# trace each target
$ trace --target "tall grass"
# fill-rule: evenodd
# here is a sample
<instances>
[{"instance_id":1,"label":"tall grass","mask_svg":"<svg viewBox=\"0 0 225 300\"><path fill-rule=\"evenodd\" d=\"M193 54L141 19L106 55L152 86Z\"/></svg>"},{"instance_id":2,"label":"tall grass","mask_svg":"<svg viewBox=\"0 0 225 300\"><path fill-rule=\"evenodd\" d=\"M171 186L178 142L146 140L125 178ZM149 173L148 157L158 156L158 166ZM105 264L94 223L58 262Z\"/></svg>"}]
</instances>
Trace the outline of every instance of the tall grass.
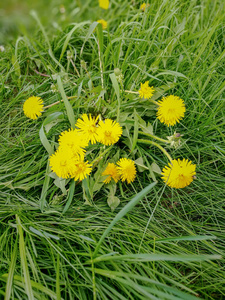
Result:
<instances>
[{"instance_id":1,"label":"tall grass","mask_svg":"<svg viewBox=\"0 0 225 300\"><path fill-rule=\"evenodd\" d=\"M87 1L77 3L77 11L75 4L65 2L65 19L57 21L57 26L44 26L40 14L32 12L29 22L33 23L36 32L23 31L20 37L5 45L6 51L0 54L1 85L0 160L0 215L1 219L0 236L0 287L1 297L7 299L190 299L221 299L225 298L224 245L224 182L224 123L224 12L224 1L167 1L149 1L150 6L144 13L139 10L140 1L112 1L110 9L104 12L99 9L96 1ZM138 177L132 185L120 185L116 192L121 204L112 213L108 206L106 189L95 190L91 199L84 198L81 184L76 185L73 197L64 195L51 178L47 177L49 156L38 136L44 119L54 112L64 112L57 120L57 124L49 123L45 133L51 147L54 147L61 131L69 128L73 115L69 117L63 103L50 107L37 122L29 120L23 115L22 104L30 95L38 95L44 99L45 105L49 105L61 99L62 88L68 97L74 96L69 103L73 109L75 120L83 113L97 114L118 120L126 130L123 139L125 143L112 150L111 155L128 154L134 159L142 158L147 170L138 173ZM146 122L151 123L154 133L164 138L176 132L183 134L181 146L177 149L167 148L173 158L188 158L197 164L197 178L188 188L176 190L165 187L159 176L150 166L155 160L161 168L168 162L158 149L148 145L138 144L133 148L135 142L133 130L137 116ZM177 94L185 101L187 112L184 119L171 129L157 122L148 101L139 101L137 95L119 91L113 73L117 67L122 73L124 90L138 90L141 82L148 80L157 90L154 101L167 93ZM93 22L103 17L108 23L108 29L101 33ZM73 55L72 63L68 56L68 49ZM71 204L66 206L69 197Z\"/></svg>"}]
</instances>

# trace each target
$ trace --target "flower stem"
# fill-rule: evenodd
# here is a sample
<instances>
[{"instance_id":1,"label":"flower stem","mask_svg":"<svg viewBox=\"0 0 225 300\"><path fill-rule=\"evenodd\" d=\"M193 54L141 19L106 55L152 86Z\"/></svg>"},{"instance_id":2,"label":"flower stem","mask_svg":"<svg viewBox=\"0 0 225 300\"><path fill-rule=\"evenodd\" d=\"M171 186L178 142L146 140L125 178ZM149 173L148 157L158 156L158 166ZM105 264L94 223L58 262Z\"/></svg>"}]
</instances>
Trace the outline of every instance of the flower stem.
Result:
<instances>
[{"instance_id":1,"label":"flower stem","mask_svg":"<svg viewBox=\"0 0 225 300\"><path fill-rule=\"evenodd\" d=\"M63 102L63 99L60 100L49 105L44 107L44 109L50 108L51 107L55 105L61 103L59 102ZM68 99L72 99L78 97L76 96L70 96L72 97L67 97Z\"/></svg>"},{"instance_id":2,"label":"flower stem","mask_svg":"<svg viewBox=\"0 0 225 300\"><path fill-rule=\"evenodd\" d=\"M149 101L158 106L159 106L159 103L157 101L150 99L149 100Z\"/></svg>"},{"instance_id":3,"label":"flower stem","mask_svg":"<svg viewBox=\"0 0 225 300\"><path fill-rule=\"evenodd\" d=\"M95 169L94 168L97 164L103 157L104 155L112 149L113 145L111 145L111 146L101 153L100 154L97 158L95 158L92 162L93 167L91 168Z\"/></svg>"},{"instance_id":4,"label":"flower stem","mask_svg":"<svg viewBox=\"0 0 225 300\"><path fill-rule=\"evenodd\" d=\"M139 94L138 92L134 91L124 90L124 92L128 93Z\"/></svg>"},{"instance_id":5,"label":"flower stem","mask_svg":"<svg viewBox=\"0 0 225 300\"><path fill-rule=\"evenodd\" d=\"M171 162L172 162L172 158L169 154L162 146L155 142L149 140L139 139L138 138L137 142L146 144L153 145L160 149L167 157L170 161Z\"/></svg>"},{"instance_id":6,"label":"flower stem","mask_svg":"<svg viewBox=\"0 0 225 300\"><path fill-rule=\"evenodd\" d=\"M132 94L139 94L139 92L138 91L134 91L124 90L124 92ZM158 106L159 106L159 103L157 101L149 99L149 101Z\"/></svg>"},{"instance_id":7,"label":"flower stem","mask_svg":"<svg viewBox=\"0 0 225 300\"><path fill-rule=\"evenodd\" d=\"M152 134L143 132L141 131L139 131L138 134L141 134L152 138L167 144L170 144L170 141L168 140L163 139L156 136Z\"/></svg>"}]
</instances>

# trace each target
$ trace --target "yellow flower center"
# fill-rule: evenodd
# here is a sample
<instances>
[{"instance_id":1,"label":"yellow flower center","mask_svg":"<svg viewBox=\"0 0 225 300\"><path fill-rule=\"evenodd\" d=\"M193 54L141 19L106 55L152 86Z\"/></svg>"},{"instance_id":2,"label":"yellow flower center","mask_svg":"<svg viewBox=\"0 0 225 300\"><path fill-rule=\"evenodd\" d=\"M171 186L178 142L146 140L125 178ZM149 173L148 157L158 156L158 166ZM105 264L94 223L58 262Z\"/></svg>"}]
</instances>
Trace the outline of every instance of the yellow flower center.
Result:
<instances>
[{"instance_id":1,"label":"yellow flower center","mask_svg":"<svg viewBox=\"0 0 225 300\"><path fill-rule=\"evenodd\" d=\"M109 138L110 138L112 134L113 133L109 131L105 131L105 136Z\"/></svg>"},{"instance_id":2,"label":"yellow flower center","mask_svg":"<svg viewBox=\"0 0 225 300\"><path fill-rule=\"evenodd\" d=\"M96 131L96 129L95 124L89 124L88 127L88 133L91 134L95 133Z\"/></svg>"},{"instance_id":3,"label":"yellow flower center","mask_svg":"<svg viewBox=\"0 0 225 300\"><path fill-rule=\"evenodd\" d=\"M66 166L67 162L66 164L66 160L61 160L60 162L60 166L63 166L61 167Z\"/></svg>"}]
</instances>

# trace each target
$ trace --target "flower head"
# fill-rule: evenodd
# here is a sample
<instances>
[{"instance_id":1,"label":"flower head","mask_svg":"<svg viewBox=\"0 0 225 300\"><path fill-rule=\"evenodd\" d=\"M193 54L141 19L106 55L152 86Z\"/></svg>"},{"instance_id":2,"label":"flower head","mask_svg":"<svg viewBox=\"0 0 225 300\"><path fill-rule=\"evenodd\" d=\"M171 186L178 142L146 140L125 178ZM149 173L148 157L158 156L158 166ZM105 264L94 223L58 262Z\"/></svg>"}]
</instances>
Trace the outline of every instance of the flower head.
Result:
<instances>
[{"instance_id":1,"label":"flower head","mask_svg":"<svg viewBox=\"0 0 225 300\"><path fill-rule=\"evenodd\" d=\"M142 98L150 99L152 96L154 92L155 91L153 87L149 87L149 81L146 81L143 85L141 82L141 87L138 92L139 92L139 97Z\"/></svg>"},{"instance_id":2,"label":"flower head","mask_svg":"<svg viewBox=\"0 0 225 300\"><path fill-rule=\"evenodd\" d=\"M148 4L144 3L140 5L140 9L143 11L145 11L145 9L150 5Z\"/></svg>"},{"instance_id":3,"label":"flower head","mask_svg":"<svg viewBox=\"0 0 225 300\"><path fill-rule=\"evenodd\" d=\"M91 172L92 168L91 169L91 164L88 163L88 161L86 162L82 160L77 160L74 165L73 170L71 173L71 177L74 178L75 181L80 180L80 181L87 177Z\"/></svg>"},{"instance_id":4,"label":"flower head","mask_svg":"<svg viewBox=\"0 0 225 300\"><path fill-rule=\"evenodd\" d=\"M108 22L102 19L100 19L96 21L101 24L104 31L106 29L108 24L106 23Z\"/></svg>"},{"instance_id":5,"label":"flower head","mask_svg":"<svg viewBox=\"0 0 225 300\"><path fill-rule=\"evenodd\" d=\"M89 142L90 140L93 145L95 143L97 138L97 134L96 132L97 130L96 123L98 119L98 116L97 118L93 117L93 119L90 114L88 119L88 117L87 114L83 114L82 117L82 119L78 119L75 125L77 128L78 126L78 132L80 132Z\"/></svg>"},{"instance_id":6,"label":"flower head","mask_svg":"<svg viewBox=\"0 0 225 300\"><path fill-rule=\"evenodd\" d=\"M72 171L73 173L73 168L75 161L73 154L70 148L65 148L61 149L58 149L55 153L50 156L50 166L52 171L55 172L58 177L63 178L65 179L70 177L71 173Z\"/></svg>"},{"instance_id":7,"label":"flower head","mask_svg":"<svg viewBox=\"0 0 225 300\"><path fill-rule=\"evenodd\" d=\"M75 130L71 129L70 129L67 131L62 132L59 138L59 148L70 148L73 154L76 159L79 157L77 157L78 155L82 158L84 158L85 149L84 149L87 145L88 147L88 141L86 137L76 129Z\"/></svg>"},{"instance_id":8,"label":"flower head","mask_svg":"<svg viewBox=\"0 0 225 300\"><path fill-rule=\"evenodd\" d=\"M44 105L43 104L42 105L43 101L40 97L39 97L34 96L30 97L24 102L23 107L24 114L29 118L34 120L38 118L42 114Z\"/></svg>"},{"instance_id":9,"label":"flower head","mask_svg":"<svg viewBox=\"0 0 225 300\"><path fill-rule=\"evenodd\" d=\"M189 185L193 180L196 173L196 165L192 164L192 162L185 159L181 160L180 159L176 160L172 160L162 171L162 178L165 183L169 186L173 188L183 188Z\"/></svg>"},{"instance_id":10,"label":"flower head","mask_svg":"<svg viewBox=\"0 0 225 300\"><path fill-rule=\"evenodd\" d=\"M136 174L136 169L134 161L131 160L126 158L121 158L117 163L118 166L117 169L122 181L124 181L126 180L128 184L134 181Z\"/></svg>"},{"instance_id":11,"label":"flower head","mask_svg":"<svg viewBox=\"0 0 225 300\"><path fill-rule=\"evenodd\" d=\"M108 175L108 176L104 181L105 184L109 183L112 179L116 182L118 182L118 181L120 177L120 175L118 173L117 166L113 163L108 163L108 164L105 170L102 174L102 176L104 176Z\"/></svg>"},{"instance_id":12,"label":"flower head","mask_svg":"<svg viewBox=\"0 0 225 300\"><path fill-rule=\"evenodd\" d=\"M99 6L104 9L108 9L109 7L109 0L99 0Z\"/></svg>"},{"instance_id":13,"label":"flower head","mask_svg":"<svg viewBox=\"0 0 225 300\"><path fill-rule=\"evenodd\" d=\"M122 134L122 128L119 123L110 119L105 119L105 121L100 121L97 130L97 136L98 134L97 140L103 144L106 145L111 145L117 142Z\"/></svg>"},{"instance_id":14,"label":"flower head","mask_svg":"<svg viewBox=\"0 0 225 300\"><path fill-rule=\"evenodd\" d=\"M157 113L157 117L160 121L168 126L170 125L172 126L176 124L176 122L179 122L184 116L185 110L186 112L184 101L178 97L173 95L170 95L166 97L163 97L161 101L158 102L159 106Z\"/></svg>"}]
</instances>

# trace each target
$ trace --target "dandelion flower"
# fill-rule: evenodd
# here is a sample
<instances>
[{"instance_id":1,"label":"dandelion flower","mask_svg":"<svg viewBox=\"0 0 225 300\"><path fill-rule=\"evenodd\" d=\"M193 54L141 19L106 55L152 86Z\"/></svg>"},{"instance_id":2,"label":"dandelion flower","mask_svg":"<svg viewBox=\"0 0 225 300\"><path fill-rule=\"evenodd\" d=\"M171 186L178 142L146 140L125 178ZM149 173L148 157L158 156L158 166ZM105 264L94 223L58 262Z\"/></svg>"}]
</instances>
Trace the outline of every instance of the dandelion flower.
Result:
<instances>
[{"instance_id":1,"label":"dandelion flower","mask_svg":"<svg viewBox=\"0 0 225 300\"><path fill-rule=\"evenodd\" d=\"M139 97L142 98L150 99L152 96L154 92L155 91L153 87L149 87L149 81L146 81L143 85L141 82L141 87L138 92L139 92Z\"/></svg>"},{"instance_id":2,"label":"dandelion flower","mask_svg":"<svg viewBox=\"0 0 225 300\"><path fill-rule=\"evenodd\" d=\"M73 172L73 168L75 160L74 161L73 154L70 148L64 148L62 149L58 149L55 153L51 155L49 160L50 162L50 166L52 171L55 172L58 177L63 178L65 179L70 177L71 172Z\"/></svg>"},{"instance_id":3,"label":"dandelion flower","mask_svg":"<svg viewBox=\"0 0 225 300\"><path fill-rule=\"evenodd\" d=\"M102 176L104 176L108 175L108 176L104 181L105 184L109 183L112 179L116 182L118 182L118 181L120 177L120 175L118 173L117 166L113 163L108 163L108 164L105 170L102 174Z\"/></svg>"},{"instance_id":4,"label":"dandelion flower","mask_svg":"<svg viewBox=\"0 0 225 300\"><path fill-rule=\"evenodd\" d=\"M196 165L186 159L181 160L179 159L177 160L173 159L162 171L162 178L165 183L169 186L173 188L183 188L189 185L193 180L196 173Z\"/></svg>"},{"instance_id":5,"label":"dandelion flower","mask_svg":"<svg viewBox=\"0 0 225 300\"><path fill-rule=\"evenodd\" d=\"M99 0L99 6L104 9L108 9L109 7L109 0Z\"/></svg>"},{"instance_id":6,"label":"dandelion flower","mask_svg":"<svg viewBox=\"0 0 225 300\"><path fill-rule=\"evenodd\" d=\"M88 161L86 162L82 160L79 160L75 162L73 170L71 174L71 177L74 178L75 181L79 180L81 181L88 176L91 172L92 168L91 169L91 164L88 163Z\"/></svg>"},{"instance_id":7,"label":"dandelion flower","mask_svg":"<svg viewBox=\"0 0 225 300\"><path fill-rule=\"evenodd\" d=\"M97 130L97 136L98 134L97 140L103 144L106 145L111 145L117 142L122 134L122 128L119 123L110 119L105 119L105 121L100 121Z\"/></svg>"},{"instance_id":8,"label":"dandelion flower","mask_svg":"<svg viewBox=\"0 0 225 300\"><path fill-rule=\"evenodd\" d=\"M82 119L78 119L76 124L75 125L77 128L78 126L78 132L79 132L84 136L85 136L88 141L91 141L92 144L96 143L97 135L96 131L97 131L96 123L98 119L98 116L97 118L93 117L93 119L90 114L88 119L88 117L87 114L83 114L82 117Z\"/></svg>"},{"instance_id":9,"label":"dandelion flower","mask_svg":"<svg viewBox=\"0 0 225 300\"><path fill-rule=\"evenodd\" d=\"M77 155L81 156L81 158L84 158L85 149L82 148L86 148L84 147L88 146L88 141L85 136L76 129L75 130L71 129L70 129L67 131L62 132L59 138L59 147L64 149L65 148L70 148L72 151L73 155L77 158Z\"/></svg>"},{"instance_id":10,"label":"dandelion flower","mask_svg":"<svg viewBox=\"0 0 225 300\"><path fill-rule=\"evenodd\" d=\"M106 23L108 22L102 19L100 19L96 21L101 24L104 31L106 29L108 24Z\"/></svg>"},{"instance_id":11,"label":"dandelion flower","mask_svg":"<svg viewBox=\"0 0 225 300\"><path fill-rule=\"evenodd\" d=\"M145 11L145 9L150 5L148 4L144 3L140 5L140 9L143 11Z\"/></svg>"},{"instance_id":12,"label":"dandelion flower","mask_svg":"<svg viewBox=\"0 0 225 300\"><path fill-rule=\"evenodd\" d=\"M44 105L43 104L42 105L43 101L40 97L33 96L29 98L24 102L23 107L24 114L29 118L34 120L38 118L42 114Z\"/></svg>"},{"instance_id":13,"label":"dandelion flower","mask_svg":"<svg viewBox=\"0 0 225 300\"><path fill-rule=\"evenodd\" d=\"M136 169L134 161L131 160L126 158L121 158L117 163L118 166L117 169L122 181L124 181L126 180L128 184L129 184L134 181L134 180L136 176Z\"/></svg>"},{"instance_id":14,"label":"dandelion flower","mask_svg":"<svg viewBox=\"0 0 225 300\"><path fill-rule=\"evenodd\" d=\"M166 97L163 97L161 101L158 102L159 106L157 113L157 117L160 121L168 126L170 125L172 126L176 124L176 122L179 122L184 116L185 110L186 112L184 101L178 97L173 95L170 95Z\"/></svg>"}]
</instances>

